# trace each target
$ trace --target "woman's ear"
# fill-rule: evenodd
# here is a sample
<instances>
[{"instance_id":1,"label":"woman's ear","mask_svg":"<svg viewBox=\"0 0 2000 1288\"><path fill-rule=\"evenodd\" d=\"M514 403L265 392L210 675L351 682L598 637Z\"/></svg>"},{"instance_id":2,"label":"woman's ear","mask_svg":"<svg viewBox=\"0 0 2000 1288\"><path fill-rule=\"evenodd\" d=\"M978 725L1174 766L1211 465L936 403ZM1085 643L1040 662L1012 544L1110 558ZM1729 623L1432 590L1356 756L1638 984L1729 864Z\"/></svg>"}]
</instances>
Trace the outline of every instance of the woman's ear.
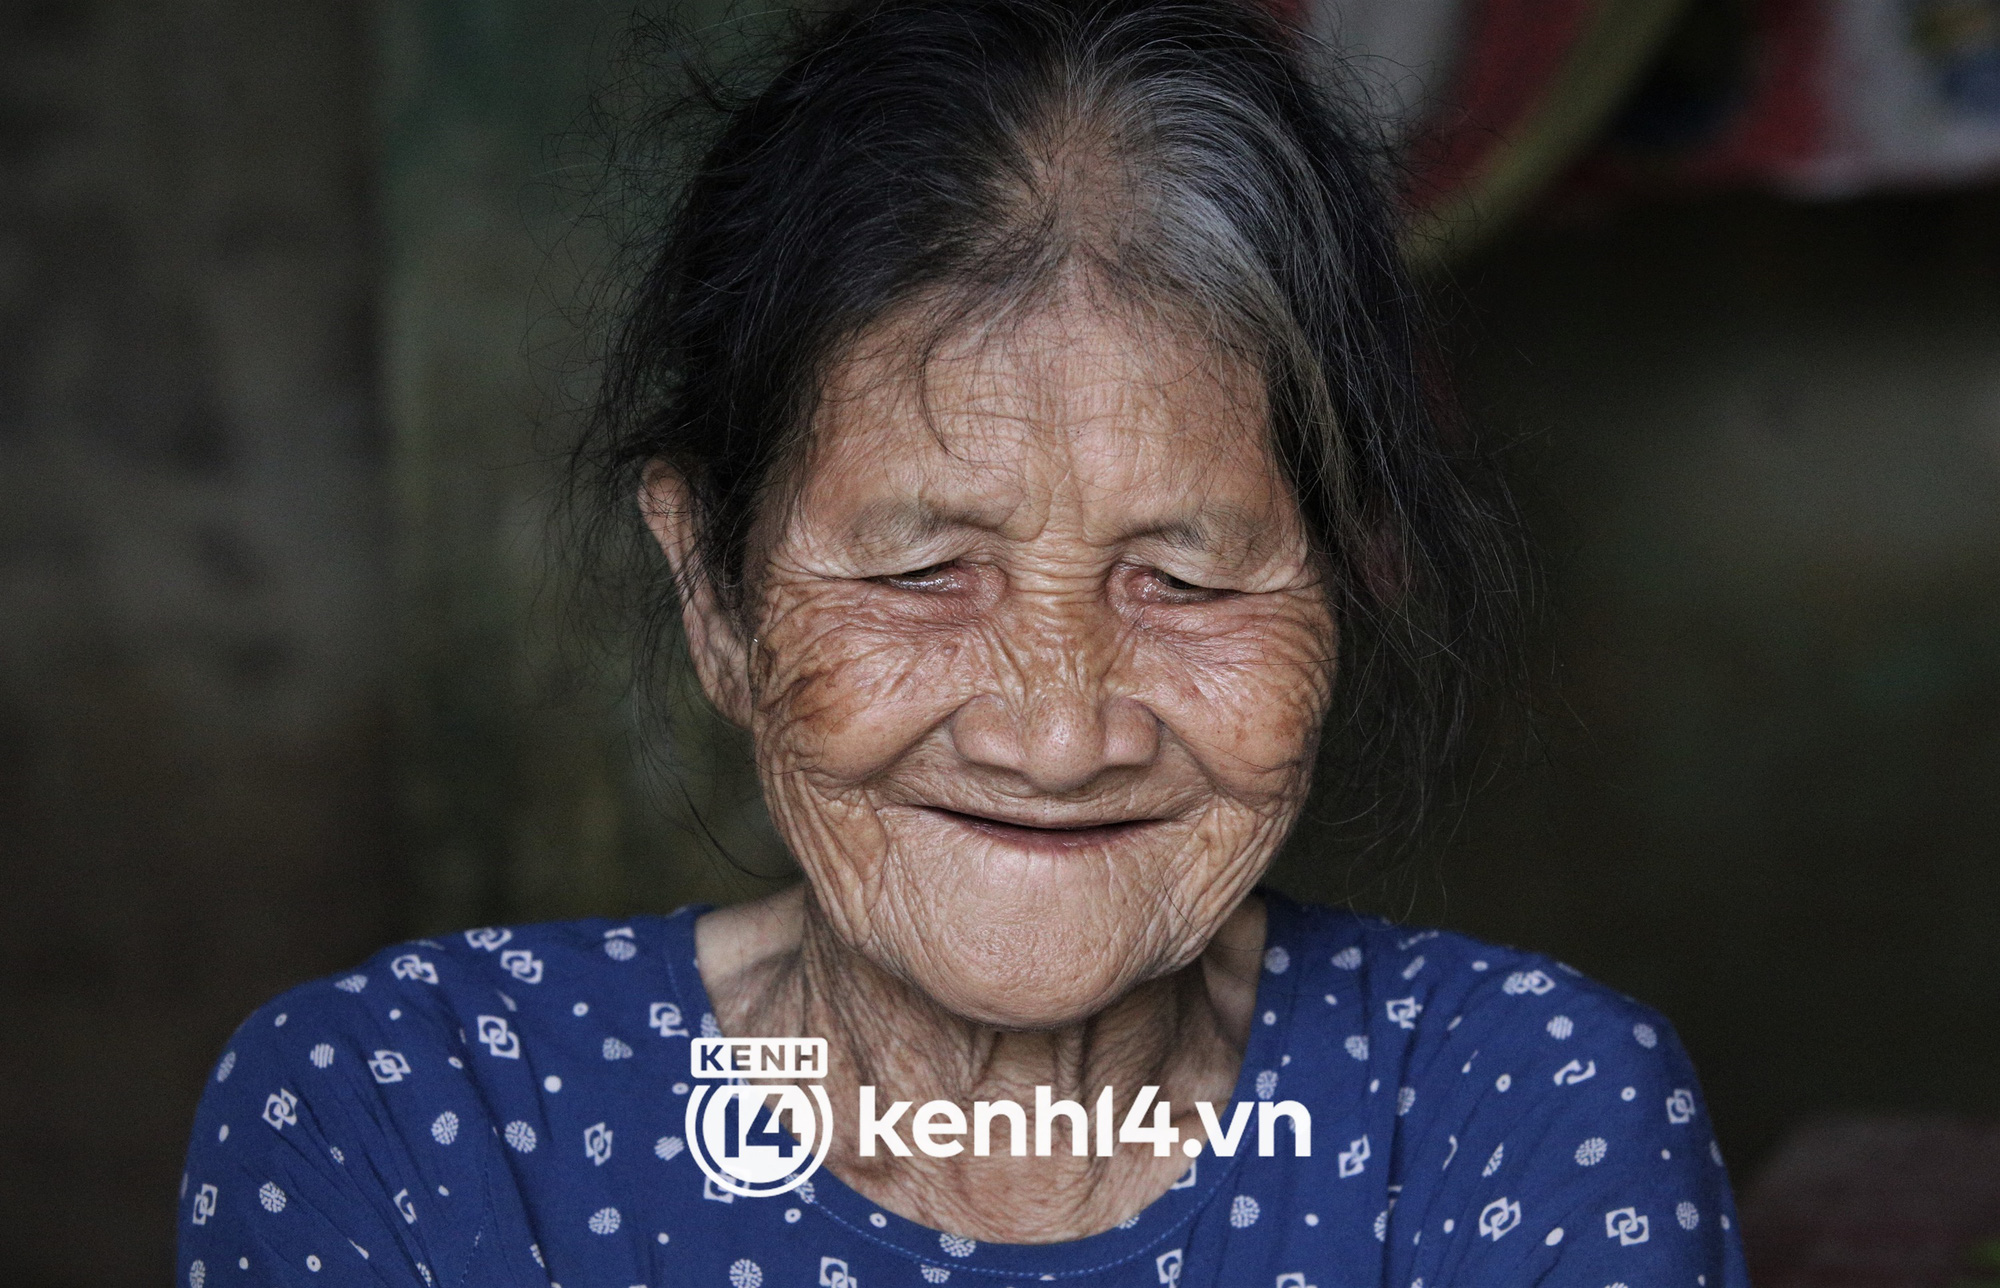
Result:
<instances>
[{"instance_id":1,"label":"woman's ear","mask_svg":"<svg viewBox=\"0 0 2000 1288\"><path fill-rule=\"evenodd\" d=\"M683 623L697 674L707 698L727 720L747 729L752 721L748 673L749 643L728 613L724 612L710 580L699 566L695 508L684 478L665 462L655 459L645 467L638 498L642 516L670 564L682 606Z\"/></svg>"}]
</instances>

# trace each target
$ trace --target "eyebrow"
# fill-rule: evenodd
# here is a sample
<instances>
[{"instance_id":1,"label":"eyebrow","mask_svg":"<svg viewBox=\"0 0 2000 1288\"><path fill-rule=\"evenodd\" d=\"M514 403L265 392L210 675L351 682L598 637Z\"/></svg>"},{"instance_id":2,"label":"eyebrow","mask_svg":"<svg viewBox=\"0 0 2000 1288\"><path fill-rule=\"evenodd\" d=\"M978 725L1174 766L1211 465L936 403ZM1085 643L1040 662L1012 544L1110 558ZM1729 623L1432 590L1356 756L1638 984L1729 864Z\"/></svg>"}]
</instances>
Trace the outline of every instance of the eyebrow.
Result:
<instances>
[{"instance_id":1,"label":"eyebrow","mask_svg":"<svg viewBox=\"0 0 2000 1288\"><path fill-rule=\"evenodd\" d=\"M941 508L926 501L877 501L863 508L849 525L850 534L858 540L895 542L917 546L946 531L968 529L990 532L996 530L1004 520L999 514L983 514L967 508Z\"/></svg>"}]
</instances>

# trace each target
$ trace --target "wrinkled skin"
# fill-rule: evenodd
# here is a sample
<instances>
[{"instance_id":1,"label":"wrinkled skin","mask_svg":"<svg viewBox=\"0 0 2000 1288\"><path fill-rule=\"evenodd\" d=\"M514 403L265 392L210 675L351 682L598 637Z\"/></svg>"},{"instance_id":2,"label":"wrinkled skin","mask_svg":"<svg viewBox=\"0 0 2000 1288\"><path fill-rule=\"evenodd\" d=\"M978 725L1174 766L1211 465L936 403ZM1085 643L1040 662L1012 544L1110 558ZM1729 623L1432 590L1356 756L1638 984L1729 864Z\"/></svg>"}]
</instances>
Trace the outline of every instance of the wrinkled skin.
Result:
<instances>
[{"instance_id":1,"label":"wrinkled skin","mask_svg":"<svg viewBox=\"0 0 2000 1288\"><path fill-rule=\"evenodd\" d=\"M917 373L905 334L892 326L863 341L831 380L809 453L759 525L749 608L729 615L697 583L684 619L705 689L725 714L751 730L770 814L807 876L804 887L702 919L699 961L726 1033L828 1036L838 1129L831 1169L877 1202L918 1220L976 1238L1041 1242L1105 1230L1161 1194L1186 1163L1127 1146L1113 1158L862 1159L854 1155L853 1084L872 1081L888 1099L1032 1099L1037 1083L1086 1101L1111 1084L1121 1106L1146 1082L1191 1120L1191 1100L1229 1098L1246 1039L1263 936L1263 908L1251 892L1300 810L1333 679L1334 625L1292 494L1269 455L1260 380L1229 355L1080 307L1055 308L982 338L948 345ZM647 474L645 512L669 557L684 570L691 541L679 480L662 466Z\"/></svg>"}]
</instances>

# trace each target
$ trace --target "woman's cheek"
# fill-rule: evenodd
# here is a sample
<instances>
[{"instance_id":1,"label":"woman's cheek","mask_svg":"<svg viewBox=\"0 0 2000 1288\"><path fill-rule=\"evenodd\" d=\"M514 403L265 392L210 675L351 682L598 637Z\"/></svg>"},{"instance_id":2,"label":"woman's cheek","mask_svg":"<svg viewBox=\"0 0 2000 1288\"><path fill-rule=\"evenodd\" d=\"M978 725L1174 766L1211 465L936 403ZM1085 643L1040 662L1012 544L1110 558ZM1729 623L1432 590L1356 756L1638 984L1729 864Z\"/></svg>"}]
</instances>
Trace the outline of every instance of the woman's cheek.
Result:
<instances>
[{"instance_id":1,"label":"woman's cheek","mask_svg":"<svg viewBox=\"0 0 2000 1288\"><path fill-rule=\"evenodd\" d=\"M759 687L759 746L787 769L840 783L860 783L889 768L963 699L956 691L964 682L964 644L957 631L915 630L847 604L789 612L784 630L774 630L766 644L775 659L766 683Z\"/></svg>"},{"instance_id":2,"label":"woman's cheek","mask_svg":"<svg viewBox=\"0 0 2000 1288\"><path fill-rule=\"evenodd\" d=\"M1208 774L1230 794L1252 804L1299 791L1312 762L1330 698L1333 668L1329 659L1329 630L1308 610L1253 617L1223 636L1158 635L1147 652L1156 675L1144 687L1160 696L1154 712L1202 763Z\"/></svg>"}]
</instances>

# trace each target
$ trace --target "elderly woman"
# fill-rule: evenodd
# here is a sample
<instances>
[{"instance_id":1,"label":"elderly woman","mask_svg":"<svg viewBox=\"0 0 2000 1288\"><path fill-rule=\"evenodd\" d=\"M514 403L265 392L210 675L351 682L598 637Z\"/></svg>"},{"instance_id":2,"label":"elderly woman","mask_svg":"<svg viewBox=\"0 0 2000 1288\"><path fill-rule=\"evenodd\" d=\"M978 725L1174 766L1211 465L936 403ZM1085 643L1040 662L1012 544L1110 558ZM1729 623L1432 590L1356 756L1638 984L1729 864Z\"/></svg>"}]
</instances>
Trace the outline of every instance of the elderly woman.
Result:
<instances>
[{"instance_id":1,"label":"elderly woman","mask_svg":"<svg viewBox=\"0 0 2000 1288\"><path fill-rule=\"evenodd\" d=\"M622 328L600 417L578 459L665 557L651 594L680 620L704 691L752 736L769 812L806 879L755 904L622 921L480 930L393 947L349 976L300 988L253 1015L221 1058L199 1116L180 1207L186 1284L840 1286L912 1284L1319 1285L1743 1285L1727 1183L1690 1067L1660 1018L1546 958L1291 903L1257 884L1301 813L1327 733L1349 792L1420 772L1454 725L1495 594L1492 523L1427 411L1408 300L1371 151L1277 26L1231 0L869 0L809 27L768 89L728 112ZM804 1051L806 1068L740 1062Z\"/></svg>"}]
</instances>

